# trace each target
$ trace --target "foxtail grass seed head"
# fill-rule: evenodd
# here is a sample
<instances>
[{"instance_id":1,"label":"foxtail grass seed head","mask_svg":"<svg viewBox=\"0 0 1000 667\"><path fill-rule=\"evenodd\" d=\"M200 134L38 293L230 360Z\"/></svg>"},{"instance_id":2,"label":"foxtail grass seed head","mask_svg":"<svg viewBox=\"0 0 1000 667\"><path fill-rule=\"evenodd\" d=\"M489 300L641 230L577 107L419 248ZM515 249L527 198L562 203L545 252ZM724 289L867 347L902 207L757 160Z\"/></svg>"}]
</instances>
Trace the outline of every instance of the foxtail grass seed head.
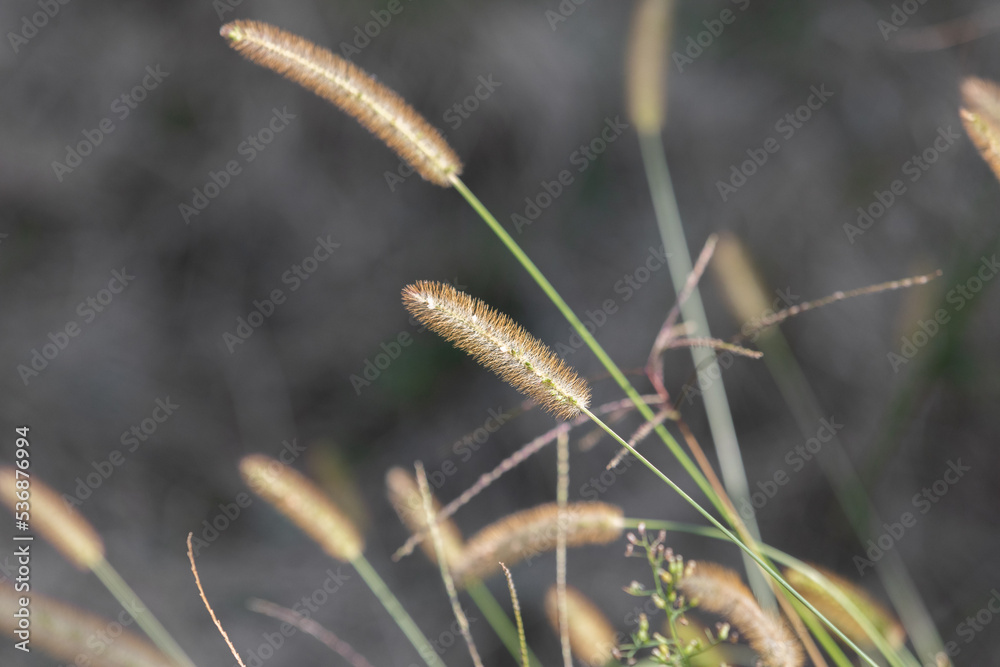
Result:
<instances>
[{"instance_id":1,"label":"foxtail grass seed head","mask_svg":"<svg viewBox=\"0 0 1000 667\"><path fill-rule=\"evenodd\" d=\"M700 562L689 562L684 575L677 584L678 590L701 609L723 617L745 638L766 667L800 667L805 663L801 645L779 616L762 610L749 590L734 571L715 564Z\"/></svg>"},{"instance_id":2,"label":"foxtail grass seed head","mask_svg":"<svg viewBox=\"0 0 1000 667\"><path fill-rule=\"evenodd\" d=\"M872 640L857 621L851 612L844 608L830 593L825 587L799 571L791 568L786 568L783 573L787 581L797 590L815 607L854 642L872 646ZM816 565L811 565L852 601L874 627L891 645L897 649L903 645L906 635L902 625L890 611L873 599L868 592L856 584Z\"/></svg>"},{"instance_id":3,"label":"foxtail grass seed head","mask_svg":"<svg viewBox=\"0 0 1000 667\"><path fill-rule=\"evenodd\" d=\"M243 478L251 490L277 509L321 546L328 555L345 562L350 562L361 556L364 549L364 540L355 526L327 496L302 474L272 458L258 454L243 457L239 467Z\"/></svg>"},{"instance_id":4,"label":"foxtail grass seed head","mask_svg":"<svg viewBox=\"0 0 1000 667\"><path fill-rule=\"evenodd\" d=\"M15 468L5 466L0 468L0 499L15 514L23 512L25 507L17 503L29 502L30 514L29 523L68 560L80 570L92 569L103 561L105 552L103 542L95 530L83 516L67 505L59 494L34 476L29 479L17 477Z\"/></svg>"},{"instance_id":5,"label":"foxtail grass seed head","mask_svg":"<svg viewBox=\"0 0 1000 667\"><path fill-rule=\"evenodd\" d=\"M462 165L458 157L436 129L396 93L350 62L296 35L262 22L245 20L237 20L222 26L219 33L228 39L230 46L253 63L267 68L295 82L332 103L367 128L414 168L423 178L443 187L451 186L450 178L461 173Z\"/></svg>"},{"instance_id":6,"label":"foxtail grass seed head","mask_svg":"<svg viewBox=\"0 0 1000 667\"><path fill-rule=\"evenodd\" d=\"M966 77L961 84L961 93L964 107L959 112L966 131L980 154L991 168L998 180L1000 180L1000 88L995 83L975 77Z\"/></svg>"},{"instance_id":7,"label":"foxtail grass seed head","mask_svg":"<svg viewBox=\"0 0 1000 667\"><path fill-rule=\"evenodd\" d=\"M616 646L617 634L602 612L585 596L579 591L571 587L566 588L570 645L575 658L592 667L601 667L611 660L613 650ZM554 630L558 633L560 627L558 598L556 586L551 586L546 594L545 605L548 618Z\"/></svg>"},{"instance_id":8,"label":"foxtail grass seed head","mask_svg":"<svg viewBox=\"0 0 1000 667\"><path fill-rule=\"evenodd\" d=\"M634 10L629 42L626 76L628 112L639 134L651 134L659 132L665 123L666 112L667 55L671 38L674 9L674 0L639 0Z\"/></svg>"},{"instance_id":9,"label":"foxtail grass seed head","mask_svg":"<svg viewBox=\"0 0 1000 667\"><path fill-rule=\"evenodd\" d=\"M456 578L467 582L471 579L485 579L499 571L498 560L510 565L556 549L559 526L559 508L557 503L548 503L512 514L486 527L468 540L461 561L456 569ZM579 502L566 505L566 547L607 544L621 537L624 522L622 508L599 502Z\"/></svg>"},{"instance_id":10,"label":"foxtail grass seed head","mask_svg":"<svg viewBox=\"0 0 1000 667\"><path fill-rule=\"evenodd\" d=\"M392 467L386 475L387 494L390 502L403 523L414 534L424 534L430 530L423 507L423 502L417 482L414 476L406 470L398 467ZM448 565L453 569L459 560L464 549L464 539L456 524L451 519L437 521ZM427 539L421 543L421 547L432 562L437 563L436 551L432 540ZM432 497L432 506L435 514L440 512L441 507L437 500Z\"/></svg>"},{"instance_id":11,"label":"foxtail grass seed head","mask_svg":"<svg viewBox=\"0 0 1000 667\"><path fill-rule=\"evenodd\" d=\"M742 325L755 322L766 315L774 312L751 259L743 243L734 235L726 233L721 236L716 248L714 260L711 264L714 273L721 284L731 311Z\"/></svg>"},{"instance_id":12,"label":"foxtail grass seed head","mask_svg":"<svg viewBox=\"0 0 1000 667\"><path fill-rule=\"evenodd\" d=\"M475 358L480 363L559 418L566 420L576 416L590 403L590 390L587 383L549 349L506 315L498 312L481 301L442 283L420 281L403 289L403 304L420 322Z\"/></svg>"},{"instance_id":13,"label":"foxtail grass seed head","mask_svg":"<svg viewBox=\"0 0 1000 667\"><path fill-rule=\"evenodd\" d=\"M143 638L127 630L122 630L117 621L92 614L32 591L30 599L31 648L38 648L62 662L93 667L178 667L177 663L171 660ZM24 594L16 591L9 585L0 583L0 633L10 638L18 627L18 618L14 614L23 608L20 601ZM119 633L112 641L107 641L109 630L117 625ZM95 639L104 635L105 641L83 644L87 638Z\"/></svg>"}]
</instances>

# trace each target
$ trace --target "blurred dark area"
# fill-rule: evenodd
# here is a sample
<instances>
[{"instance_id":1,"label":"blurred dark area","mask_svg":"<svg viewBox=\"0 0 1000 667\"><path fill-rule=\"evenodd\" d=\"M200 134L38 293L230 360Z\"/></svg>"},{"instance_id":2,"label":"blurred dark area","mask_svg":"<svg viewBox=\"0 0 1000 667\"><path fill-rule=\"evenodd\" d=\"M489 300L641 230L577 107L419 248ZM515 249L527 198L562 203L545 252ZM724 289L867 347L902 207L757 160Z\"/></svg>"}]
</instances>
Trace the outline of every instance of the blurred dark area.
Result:
<instances>
[{"instance_id":1,"label":"blurred dark area","mask_svg":"<svg viewBox=\"0 0 1000 667\"><path fill-rule=\"evenodd\" d=\"M238 17L267 21L341 53L391 86L438 127L465 162L464 180L502 222L581 316L616 302L596 337L642 392L651 388L640 370L675 294L665 267L631 290L622 283L661 246L635 133L629 127L592 160L581 152L611 121L628 122L623 94L625 53L633 4L591 0L524 2L400 0L398 14L385 14L387 1L16 2L0 5L0 295L3 316L0 462L13 460L15 426L31 426L32 472L71 497L105 539L109 558L199 665L233 663L197 596L184 551L189 530L207 542L197 558L207 592L238 649L257 651L278 623L245 609L250 596L291 606L339 570L313 543L258 499L214 534L210 525L246 490L235 467L244 454L295 452L295 467L322 481L364 528L370 560L433 640L454 622L437 570L420 552L396 564L389 556L408 536L384 496L385 470L422 460L441 501L450 500L554 422L469 358L407 320L399 290L418 279L448 281L514 317L592 381L597 404L623 397L592 353L569 342L571 331L556 309L458 194L405 174L394 154L329 103L236 55L219 35L220 24ZM796 302L941 268L945 275L927 286L852 300L799 316L781 327L800 365L885 521L913 512L918 521L895 543L943 640L957 642L956 664L992 664L1000 645L1000 620L967 636L961 625L985 608L1000 583L998 356L1000 293L988 278L956 309L954 295L997 252L1000 187L961 129L958 84L967 74L1000 80L1000 34L932 50L905 50L896 42L917 30L991 9L984 2L925 2L896 30L883 34L895 7L887 2L729 0L679 3L672 47L681 55L727 8L734 18L689 61L670 60L666 149L692 255L712 232L729 231L745 243L768 287ZM757 515L766 542L860 582L882 601L887 595L870 569L860 577L854 557L864 554L819 464L807 462ZM723 373L752 490L782 468L803 436L763 362L741 358ZM413 665L420 659L357 575L343 565L344 584L314 616L376 664ZM621 588L650 575L642 561L625 559L622 542L570 552L569 581L595 600L621 632L636 603ZM455 518L466 535L516 509L555 499L555 450L548 447L460 510ZM599 495L634 517L702 522L685 502L635 464ZM93 576L79 573L41 542L33 560L34 589L112 618L119 608ZM545 620L543 598L556 573L552 554L514 568L531 643L546 663L558 661L558 641ZM570 497L577 500L618 449L606 438L584 453L576 446L586 427L573 437ZM322 645L298 633L262 665L340 664ZM687 558L741 565L733 546L676 533L668 542ZM711 273L701 283L713 334L726 339L740 329ZM724 200L719 186L772 136L781 146ZM473 630L488 664L514 664L472 603ZM512 222L564 169L574 178L528 225ZM959 461L970 469L922 514L914 499ZM889 360L939 308L951 319L899 364ZM775 125L806 102L815 86L833 94L787 137ZM860 235L846 229L898 180L906 187ZM691 355L678 349L667 355L667 387L675 392L692 378ZM697 489L661 444L647 442L649 457L693 494ZM715 461L702 403L680 406L696 435ZM36 651L27 656L0 641L0 664L65 665ZM905 166L942 138L933 160L913 181ZM454 636L442 658L450 665L472 664ZM489 587L509 611L506 587L496 578ZM633 415L620 423L623 435L639 426ZM44 4L54 15L32 24Z\"/></svg>"}]
</instances>

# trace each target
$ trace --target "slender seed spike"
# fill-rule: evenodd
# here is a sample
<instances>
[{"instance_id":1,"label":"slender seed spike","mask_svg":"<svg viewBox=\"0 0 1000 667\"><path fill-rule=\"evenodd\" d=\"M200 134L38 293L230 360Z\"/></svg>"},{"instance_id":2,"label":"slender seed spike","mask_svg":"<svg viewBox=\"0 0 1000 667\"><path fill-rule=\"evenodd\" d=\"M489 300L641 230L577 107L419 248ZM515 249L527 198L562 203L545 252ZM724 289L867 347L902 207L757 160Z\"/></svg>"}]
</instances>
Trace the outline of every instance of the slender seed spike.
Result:
<instances>
[{"instance_id":1,"label":"slender seed spike","mask_svg":"<svg viewBox=\"0 0 1000 667\"><path fill-rule=\"evenodd\" d=\"M808 576L792 568L786 568L783 573L789 583L855 642L871 645L872 641L859 623L825 588ZM822 567L812 564L812 567L818 571L851 600L872 624L887 640L893 647L898 648L903 645L906 635L902 626L892 613L872 598L870 594L858 585Z\"/></svg>"},{"instance_id":2,"label":"slender seed spike","mask_svg":"<svg viewBox=\"0 0 1000 667\"><path fill-rule=\"evenodd\" d=\"M239 468L242 476L251 490L277 509L321 546L328 555L345 562L351 562L360 557L364 549L364 540L351 520L318 488L308 478L291 468L265 455L253 454L242 458Z\"/></svg>"},{"instance_id":3,"label":"slender seed spike","mask_svg":"<svg viewBox=\"0 0 1000 667\"><path fill-rule=\"evenodd\" d=\"M600 610L579 591L571 587L566 588L568 617L569 638L573 654L582 662L592 667L601 667L611 660L617 637L614 629ZM559 607L556 587L552 586L548 591L546 597L546 609L549 620L554 629L559 633Z\"/></svg>"},{"instance_id":4,"label":"slender seed spike","mask_svg":"<svg viewBox=\"0 0 1000 667\"><path fill-rule=\"evenodd\" d=\"M506 315L498 312L481 301L442 283L420 281L403 289L403 305L423 324L474 357L480 363L559 418L566 420L576 416L589 405L590 393L588 385L544 344L535 338Z\"/></svg>"},{"instance_id":5,"label":"slender seed spike","mask_svg":"<svg viewBox=\"0 0 1000 667\"><path fill-rule=\"evenodd\" d=\"M398 467L393 467L386 474L387 495L401 521L415 535L422 535L428 532L429 525L423 507L423 500L416 478L406 470ZM452 520L438 518L438 526L447 562L452 569L461 558L461 554L464 549L464 539L460 530ZM437 554L433 544L426 540L420 543L425 553L432 562L437 563ZM432 495L432 505L435 516L439 516L441 509L440 503Z\"/></svg>"},{"instance_id":6,"label":"slender seed spike","mask_svg":"<svg viewBox=\"0 0 1000 667\"><path fill-rule=\"evenodd\" d=\"M700 608L723 617L745 637L766 667L801 667L804 663L803 648L779 616L762 610L749 590L736 573L728 568L710 563L690 561L677 586L678 590Z\"/></svg>"},{"instance_id":7,"label":"slender seed spike","mask_svg":"<svg viewBox=\"0 0 1000 667\"><path fill-rule=\"evenodd\" d=\"M27 500L30 504L30 524L68 560L80 570L92 569L104 560L104 545L96 531L82 515L66 504L58 493L35 477L27 478L18 476L15 468L4 466L0 468L0 500L15 514L22 513L24 506L17 510L18 504ZM28 497L18 496L26 491ZM19 483L26 488L17 488Z\"/></svg>"},{"instance_id":8,"label":"slender seed spike","mask_svg":"<svg viewBox=\"0 0 1000 667\"><path fill-rule=\"evenodd\" d=\"M245 20L237 20L222 26L220 32L235 50L252 62L276 72L329 101L354 118L393 150L425 179L443 187L451 186L451 177L462 173L461 161L439 132L396 93L350 62L296 35L262 22Z\"/></svg>"},{"instance_id":9,"label":"slender seed spike","mask_svg":"<svg viewBox=\"0 0 1000 667\"><path fill-rule=\"evenodd\" d=\"M626 73L627 77L626 88L629 116L641 134L650 134L659 132L665 121L666 109L667 53L670 45L674 10L674 0L641 0L635 6L630 34Z\"/></svg>"},{"instance_id":10,"label":"slender seed spike","mask_svg":"<svg viewBox=\"0 0 1000 667\"><path fill-rule=\"evenodd\" d=\"M31 634L31 648L39 648L60 661L97 667L178 667L178 663L170 659L142 637L122 628L115 620L93 614L32 591L30 602ZM23 608L18 598L23 598L24 593L16 592L11 585L0 584L0 631L6 637L12 637L19 628L16 613ZM117 624L119 633L112 641L107 641L107 632ZM96 642L97 636L104 636L106 641Z\"/></svg>"},{"instance_id":11,"label":"slender seed spike","mask_svg":"<svg viewBox=\"0 0 1000 667\"><path fill-rule=\"evenodd\" d=\"M548 503L512 514L486 527L467 541L462 561L456 569L456 578L461 580L484 579L498 572L498 561L512 565L525 559L556 549L559 526L559 509L557 503ZM568 547L607 544L619 538L624 526L623 512L619 507L599 502L579 502L567 504L566 512L566 543Z\"/></svg>"}]
</instances>

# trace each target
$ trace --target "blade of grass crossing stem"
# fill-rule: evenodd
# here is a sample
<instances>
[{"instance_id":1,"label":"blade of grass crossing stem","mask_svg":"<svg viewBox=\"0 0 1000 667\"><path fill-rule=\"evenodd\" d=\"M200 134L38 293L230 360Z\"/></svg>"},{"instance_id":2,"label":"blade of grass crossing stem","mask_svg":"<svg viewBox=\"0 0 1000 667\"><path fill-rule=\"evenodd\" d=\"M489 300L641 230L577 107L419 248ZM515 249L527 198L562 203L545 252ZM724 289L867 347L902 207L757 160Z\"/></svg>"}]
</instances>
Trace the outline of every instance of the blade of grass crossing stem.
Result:
<instances>
[{"instance_id":1,"label":"blade of grass crossing stem","mask_svg":"<svg viewBox=\"0 0 1000 667\"><path fill-rule=\"evenodd\" d=\"M579 319L558 292L516 242L489 211L457 176L451 175L452 184L503 243L541 288L626 394L631 399L642 416L648 421L655 419L655 412L643 401L642 397ZM721 515L726 516L725 507L702 473L665 427L661 424L656 428L656 432Z\"/></svg>"},{"instance_id":2,"label":"blade of grass crossing stem","mask_svg":"<svg viewBox=\"0 0 1000 667\"><path fill-rule=\"evenodd\" d=\"M709 376L709 369L716 361L716 353L712 348L689 347L703 393L704 405L713 441L718 454L721 471L726 490L735 504L741 501L749 503L749 487L736 433L721 373L716 377ZM693 267L659 132L639 134L640 147L656 219L664 247L670 249L667 264L675 290L679 296ZM696 324L699 336L712 337L698 287L694 287L687 300L679 305L684 321ZM774 597L762 574L752 563L750 557L744 556L744 564L752 590L763 607L773 609L775 605ZM761 538L756 516L743 517L747 529L756 542Z\"/></svg>"},{"instance_id":3,"label":"blade of grass crossing stem","mask_svg":"<svg viewBox=\"0 0 1000 667\"><path fill-rule=\"evenodd\" d=\"M394 620L429 667L447 667L431 644L382 579L362 554L350 562L355 568L386 610Z\"/></svg>"},{"instance_id":4,"label":"blade of grass crossing stem","mask_svg":"<svg viewBox=\"0 0 1000 667\"><path fill-rule=\"evenodd\" d=\"M674 482L651 463L587 408L582 408L582 412L620 444L625 447L642 463L670 487L731 541L747 554L768 574L777 581L810 611L820 619L863 660L874 667L878 667L877 663L863 651L848 637L800 594L772 567L741 540L685 492Z\"/></svg>"}]
</instances>

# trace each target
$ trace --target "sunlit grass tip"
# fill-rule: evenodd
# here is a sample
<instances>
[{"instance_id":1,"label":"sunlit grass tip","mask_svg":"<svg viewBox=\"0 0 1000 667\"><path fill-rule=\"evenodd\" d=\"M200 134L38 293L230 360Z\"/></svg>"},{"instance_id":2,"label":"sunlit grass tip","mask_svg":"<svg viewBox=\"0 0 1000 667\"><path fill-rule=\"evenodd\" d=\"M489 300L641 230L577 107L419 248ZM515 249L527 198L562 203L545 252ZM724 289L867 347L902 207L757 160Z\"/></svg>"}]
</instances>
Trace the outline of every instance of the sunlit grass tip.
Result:
<instances>
[{"instance_id":1,"label":"sunlit grass tip","mask_svg":"<svg viewBox=\"0 0 1000 667\"><path fill-rule=\"evenodd\" d=\"M569 639L573 654L578 660L591 667L602 667L610 662L617 642L617 633L600 609L579 591L571 587L566 587ZM545 605L548 618L554 630L558 633L560 628L557 589L552 585L546 594Z\"/></svg>"},{"instance_id":2,"label":"sunlit grass tip","mask_svg":"<svg viewBox=\"0 0 1000 667\"><path fill-rule=\"evenodd\" d=\"M328 555L345 562L352 562L362 555L364 548L363 537L350 519L310 480L300 473L276 460L261 454L245 456L240 462L239 469L244 480L251 490L277 509L321 546Z\"/></svg>"},{"instance_id":3,"label":"sunlit grass tip","mask_svg":"<svg viewBox=\"0 0 1000 667\"><path fill-rule=\"evenodd\" d=\"M403 524L415 535L428 534L429 525L423 507L423 501L416 478L404 468L393 467L386 474L387 495L389 500ZM461 557L464 546L464 538L456 524L450 519L438 520L438 526L447 562L452 569ZM431 540L423 540L420 545L432 562L437 563L437 553ZM440 514L441 507L437 499L432 497L432 505L435 515Z\"/></svg>"},{"instance_id":4,"label":"sunlit grass tip","mask_svg":"<svg viewBox=\"0 0 1000 667\"><path fill-rule=\"evenodd\" d=\"M220 32L234 49L250 61L284 76L332 103L359 122L393 150L425 179L443 187L451 186L451 177L462 173L461 161L439 132L401 97L356 65L301 37L263 22L239 19L221 26Z\"/></svg>"},{"instance_id":5,"label":"sunlit grass tip","mask_svg":"<svg viewBox=\"0 0 1000 667\"><path fill-rule=\"evenodd\" d=\"M561 419L572 419L590 404L590 392L588 384L546 346L506 315L495 310L481 301L442 283L420 281L403 289L403 304L423 324L474 357L480 363Z\"/></svg>"},{"instance_id":6,"label":"sunlit grass tip","mask_svg":"<svg viewBox=\"0 0 1000 667\"><path fill-rule=\"evenodd\" d=\"M103 543L96 531L84 517L68 505L58 493L34 476L29 477L22 473L20 477L14 467L0 467L0 499L15 515L26 514L30 502L30 526L35 529L68 560L81 570L93 569L103 561L105 552Z\"/></svg>"}]
</instances>

